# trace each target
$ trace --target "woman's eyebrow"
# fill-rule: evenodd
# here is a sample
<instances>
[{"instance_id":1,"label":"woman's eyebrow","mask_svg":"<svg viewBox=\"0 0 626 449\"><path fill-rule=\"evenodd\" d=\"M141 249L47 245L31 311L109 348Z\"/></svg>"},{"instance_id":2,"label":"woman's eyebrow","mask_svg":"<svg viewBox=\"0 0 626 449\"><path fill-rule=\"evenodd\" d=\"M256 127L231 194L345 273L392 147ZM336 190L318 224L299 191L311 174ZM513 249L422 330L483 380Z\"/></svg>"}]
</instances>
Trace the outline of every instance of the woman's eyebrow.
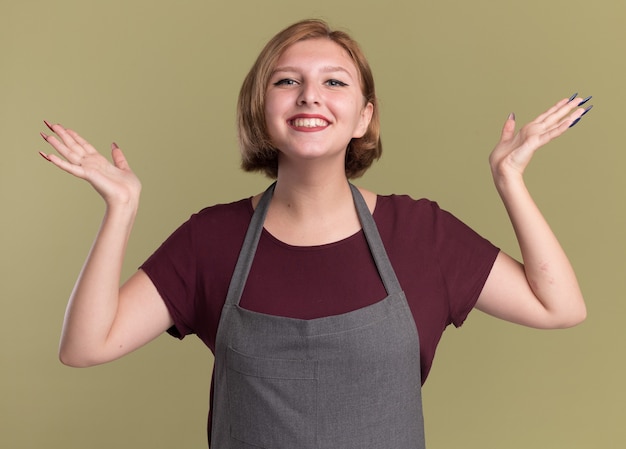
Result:
<instances>
[{"instance_id":1,"label":"woman's eyebrow","mask_svg":"<svg viewBox=\"0 0 626 449\"><path fill-rule=\"evenodd\" d=\"M324 66L321 71L325 73L339 72L343 72L350 76L351 76L351 73L345 68L341 66Z\"/></svg>"},{"instance_id":2,"label":"woman's eyebrow","mask_svg":"<svg viewBox=\"0 0 626 449\"><path fill-rule=\"evenodd\" d=\"M345 68L341 66L325 66L320 69L320 72L325 73L343 72L349 76L352 77L351 73ZM286 66L282 67L278 67L273 70L271 74L289 72L296 73L300 71L298 68L290 66Z\"/></svg>"}]
</instances>

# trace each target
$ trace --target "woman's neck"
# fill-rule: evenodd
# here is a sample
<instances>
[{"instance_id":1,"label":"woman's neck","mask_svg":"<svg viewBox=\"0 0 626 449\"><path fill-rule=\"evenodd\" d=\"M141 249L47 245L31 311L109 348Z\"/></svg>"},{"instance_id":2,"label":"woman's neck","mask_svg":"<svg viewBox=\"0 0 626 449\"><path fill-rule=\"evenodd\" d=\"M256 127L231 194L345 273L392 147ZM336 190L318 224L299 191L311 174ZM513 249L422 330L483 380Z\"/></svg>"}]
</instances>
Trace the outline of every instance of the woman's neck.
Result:
<instances>
[{"instance_id":1,"label":"woman's neck","mask_svg":"<svg viewBox=\"0 0 626 449\"><path fill-rule=\"evenodd\" d=\"M283 170L279 171L277 183L265 222L265 229L280 241L296 246L311 246L336 242L358 232L361 228L349 184L344 172L330 173L326 171L317 175L310 170L305 173Z\"/></svg>"},{"instance_id":2,"label":"woman's neck","mask_svg":"<svg viewBox=\"0 0 626 449\"><path fill-rule=\"evenodd\" d=\"M348 181L343 171L334 173L322 172L318 174L309 172L304 173L284 171L278 175L276 188L274 194L273 202L276 206L287 209L292 215L303 218L309 215L316 216L322 216L334 213L338 210L352 208L352 196Z\"/></svg>"}]
</instances>

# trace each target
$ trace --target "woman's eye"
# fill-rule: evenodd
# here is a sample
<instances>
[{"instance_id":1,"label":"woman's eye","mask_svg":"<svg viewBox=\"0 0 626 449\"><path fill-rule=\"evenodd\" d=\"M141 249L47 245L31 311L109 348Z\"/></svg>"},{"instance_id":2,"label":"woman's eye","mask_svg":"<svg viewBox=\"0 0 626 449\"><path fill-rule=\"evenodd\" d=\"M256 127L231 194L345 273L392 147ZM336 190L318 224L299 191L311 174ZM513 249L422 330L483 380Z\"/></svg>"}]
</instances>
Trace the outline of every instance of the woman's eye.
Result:
<instances>
[{"instance_id":1,"label":"woman's eye","mask_svg":"<svg viewBox=\"0 0 626 449\"><path fill-rule=\"evenodd\" d=\"M273 84L276 86L286 86L295 85L296 83L296 81L292 79L282 79L277 81Z\"/></svg>"},{"instance_id":2,"label":"woman's eye","mask_svg":"<svg viewBox=\"0 0 626 449\"><path fill-rule=\"evenodd\" d=\"M335 79L331 79L327 81L326 84L332 87L342 87L347 86L347 84L341 81Z\"/></svg>"}]
</instances>

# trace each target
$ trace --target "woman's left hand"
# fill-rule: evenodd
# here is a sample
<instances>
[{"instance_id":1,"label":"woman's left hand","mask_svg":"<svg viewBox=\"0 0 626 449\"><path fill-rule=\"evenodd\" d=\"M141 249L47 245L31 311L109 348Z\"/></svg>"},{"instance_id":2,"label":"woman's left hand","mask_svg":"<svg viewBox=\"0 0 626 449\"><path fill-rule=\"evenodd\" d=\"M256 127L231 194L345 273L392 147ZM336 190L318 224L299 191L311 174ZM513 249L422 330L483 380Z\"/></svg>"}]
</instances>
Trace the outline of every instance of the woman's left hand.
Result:
<instances>
[{"instance_id":1,"label":"woman's left hand","mask_svg":"<svg viewBox=\"0 0 626 449\"><path fill-rule=\"evenodd\" d=\"M500 140L490 155L489 160L493 176L496 184L512 176L521 177L536 150L562 134L579 121L581 117L589 111L592 106L585 108L579 107L589 101L591 97L583 99L575 95L570 98L561 100L534 120L521 128L519 132L515 133L515 114L510 114L503 127Z\"/></svg>"}]
</instances>

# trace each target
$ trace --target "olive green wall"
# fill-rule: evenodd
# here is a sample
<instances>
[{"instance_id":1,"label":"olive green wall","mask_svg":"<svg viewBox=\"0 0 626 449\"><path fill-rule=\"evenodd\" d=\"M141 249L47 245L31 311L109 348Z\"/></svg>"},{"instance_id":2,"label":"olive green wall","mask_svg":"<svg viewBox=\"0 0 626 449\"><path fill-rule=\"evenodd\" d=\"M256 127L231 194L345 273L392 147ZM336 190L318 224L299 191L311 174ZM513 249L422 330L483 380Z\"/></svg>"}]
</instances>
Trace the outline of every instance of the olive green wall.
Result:
<instances>
[{"instance_id":1,"label":"olive green wall","mask_svg":"<svg viewBox=\"0 0 626 449\"><path fill-rule=\"evenodd\" d=\"M194 336L181 343L165 336L122 360L91 369L70 369L57 362L56 350L66 300L103 213L102 201L87 185L54 168L36 154L47 147L38 135L44 118L75 128L105 152L116 140L143 182L143 200L124 270L128 276L176 226L201 207L254 194L269 182L262 177L239 172L234 127L234 107L239 84L264 42L285 25L304 17L320 17L350 31L362 44L374 68L382 105L384 158L358 183L381 193L397 192L433 198L506 250L517 256L514 238L491 181L486 158L508 113L514 111L523 123L574 90L594 97L595 109L579 125L537 155L527 174L528 184L570 255L588 301L589 318L583 325L567 331L539 331L515 326L473 313L461 330L450 329L444 336L431 376L424 389L428 448L556 448L623 447L625 443L626 366L622 317L626 315L624 191L626 159L623 140L626 69L624 54L626 3L614 0L442 1L264 1L0 0L0 203L1 207L0 446L8 448L205 448L205 427L211 356Z\"/></svg>"}]
</instances>

